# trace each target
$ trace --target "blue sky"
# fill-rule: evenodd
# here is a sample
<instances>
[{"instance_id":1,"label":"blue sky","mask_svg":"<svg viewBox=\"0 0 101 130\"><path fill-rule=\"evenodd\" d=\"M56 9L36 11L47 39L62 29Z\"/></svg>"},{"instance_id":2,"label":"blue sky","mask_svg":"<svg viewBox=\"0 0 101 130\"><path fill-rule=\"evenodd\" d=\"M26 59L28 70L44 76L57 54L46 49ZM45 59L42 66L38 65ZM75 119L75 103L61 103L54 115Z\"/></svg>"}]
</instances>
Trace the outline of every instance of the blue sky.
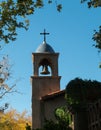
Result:
<instances>
[{"instance_id":1,"label":"blue sky","mask_svg":"<svg viewBox=\"0 0 101 130\"><path fill-rule=\"evenodd\" d=\"M59 52L60 53L59 60L59 75L62 76L61 81L61 89L64 89L69 81L77 77L84 79L88 79L101 81L101 69L98 67L101 60L101 55L98 54L97 49L96 49L92 46L94 43L92 39L93 30L98 28L98 27L101 23L100 14L101 16L101 10L100 8L94 9L88 9L86 4L80 4L80 0L71 1L63 0L65 1L60 0L63 4L63 8L61 14L56 11L55 5L50 6L46 6L43 8L35 11L35 14L29 17L30 23L29 29L30 30L26 31L22 29L18 30L18 36L16 41L4 46L3 50L0 51L1 56L5 54L9 55L10 63L13 64L12 71L12 75L9 81L10 86L11 85L18 79L16 88L23 94L16 94L14 93L6 96L2 102L6 101L10 103L10 107L12 107L16 109L21 112L22 111L26 109L27 111L31 112L31 87L30 78L33 74L32 58L32 54L43 41L43 36L40 35L40 32L43 32L44 28L47 29L45 30L51 34L47 36L47 43L49 44L54 48L55 52Z\"/></svg>"}]
</instances>

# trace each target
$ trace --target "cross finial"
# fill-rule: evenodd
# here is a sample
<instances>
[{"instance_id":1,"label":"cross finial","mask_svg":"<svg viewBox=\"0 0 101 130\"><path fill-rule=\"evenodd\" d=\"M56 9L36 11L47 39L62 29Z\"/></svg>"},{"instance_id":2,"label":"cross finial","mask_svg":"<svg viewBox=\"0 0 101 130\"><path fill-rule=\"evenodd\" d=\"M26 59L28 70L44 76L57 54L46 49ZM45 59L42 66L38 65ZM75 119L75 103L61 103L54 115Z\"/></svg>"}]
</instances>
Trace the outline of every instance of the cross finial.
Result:
<instances>
[{"instance_id":1,"label":"cross finial","mask_svg":"<svg viewBox=\"0 0 101 130\"><path fill-rule=\"evenodd\" d=\"M46 35L49 35L49 32L48 34L44 28L44 32L42 33L40 33L40 35L44 35L44 40L46 43Z\"/></svg>"}]
</instances>

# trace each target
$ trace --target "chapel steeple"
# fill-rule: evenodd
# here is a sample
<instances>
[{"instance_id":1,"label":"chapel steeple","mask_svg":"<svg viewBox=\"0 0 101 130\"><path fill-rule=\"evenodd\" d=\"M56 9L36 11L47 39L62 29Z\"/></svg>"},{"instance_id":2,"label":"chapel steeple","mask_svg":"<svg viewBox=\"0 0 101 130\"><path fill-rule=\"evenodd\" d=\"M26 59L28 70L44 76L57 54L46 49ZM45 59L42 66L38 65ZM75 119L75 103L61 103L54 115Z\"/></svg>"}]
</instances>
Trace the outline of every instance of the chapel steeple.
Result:
<instances>
[{"instance_id":1,"label":"chapel steeple","mask_svg":"<svg viewBox=\"0 0 101 130\"><path fill-rule=\"evenodd\" d=\"M37 49L35 53L32 53L33 67L33 76L31 76L32 84L32 127L33 129L40 128L42 126L45 116L44 118L44 114L42 115L40 114L44 113L42 111L42 107L40 103L41 98L46 95L50 93L53 93L57 91L60 91L60 82L61 76L58 76L58 61L59 53L56 53L53 49L46 41L46 35L50 34L45 32L47 31L44 30L44 32L40 34L43 35L44 35L44 39L43 43L40 44ZM42 67L42 71L40 73L40 67Z\"/></svg>"},{"instance_id":2,"label":"chapel steeple","mask_svg":"<svg viewBox=\"0 0 101 130\"><path fill-rule=\"evenodd\" d=\"M58 76L58 59L59 53L55 53L54 49L47 43L46 42L46 35L50 34L48 33L46 33L45 29L43 33L40 34L43 35L44 35L44 39L43 43L40 44L36 50L36 51L37 52L33 53L34 67L34 75L39 76L40 72L39 73L39 69L41 66L46 69L50 68L51 73L50 71L51 76ZM48 74L50 73L45 73Z\"/></svg>"}]
</instances>

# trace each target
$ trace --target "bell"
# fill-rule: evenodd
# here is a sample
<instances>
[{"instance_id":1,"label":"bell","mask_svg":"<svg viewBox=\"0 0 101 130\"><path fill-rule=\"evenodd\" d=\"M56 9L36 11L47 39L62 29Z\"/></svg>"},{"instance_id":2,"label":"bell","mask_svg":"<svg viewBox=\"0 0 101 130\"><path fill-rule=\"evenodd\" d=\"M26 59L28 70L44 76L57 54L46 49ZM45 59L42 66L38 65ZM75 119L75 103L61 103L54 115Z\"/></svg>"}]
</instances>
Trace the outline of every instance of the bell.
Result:
<instances>
[{"instance_id":1,"label":"bell","mask_svg":"<svg viewBox=\"0 0 101 130\"><path fill-rule=\"evenodd\" d=\"M48 66L46 65L44 65L41 73L40 74L46 75L51 73L48 71Z\"/></svg>"}]
</instances>

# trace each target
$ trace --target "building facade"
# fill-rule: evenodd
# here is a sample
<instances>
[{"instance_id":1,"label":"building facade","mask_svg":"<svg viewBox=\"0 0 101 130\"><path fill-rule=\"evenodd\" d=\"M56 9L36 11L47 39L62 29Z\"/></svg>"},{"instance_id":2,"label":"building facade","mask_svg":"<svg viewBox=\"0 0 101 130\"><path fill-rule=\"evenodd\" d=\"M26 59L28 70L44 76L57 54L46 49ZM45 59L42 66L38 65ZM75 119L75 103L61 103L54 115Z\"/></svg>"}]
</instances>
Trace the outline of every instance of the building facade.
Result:
<instances>
[{"instance_id":1,"label":"building facade","mask_svg":"<svg viewBox=\"0 0 101 130\"><path fill-rule=\"evenodd\" d=\"M65 104L66 102L64 98L65 92L60 90L60 82L61 76L58 75L58 61L59 53L56 53L53 49L48 43L47 45L46 39L46 35L49 34L45 32L45 29L43 33L40 33L44 35L44 40L42 44L40 44L35 53L32 53L33 69L33 76L31 76L32 90L32 129L41 128L43 125L44 119L54 119L54 113L53 111L58 107ZM42 67L42 71L41 69Z\"/></svg>"}]
</instances>

